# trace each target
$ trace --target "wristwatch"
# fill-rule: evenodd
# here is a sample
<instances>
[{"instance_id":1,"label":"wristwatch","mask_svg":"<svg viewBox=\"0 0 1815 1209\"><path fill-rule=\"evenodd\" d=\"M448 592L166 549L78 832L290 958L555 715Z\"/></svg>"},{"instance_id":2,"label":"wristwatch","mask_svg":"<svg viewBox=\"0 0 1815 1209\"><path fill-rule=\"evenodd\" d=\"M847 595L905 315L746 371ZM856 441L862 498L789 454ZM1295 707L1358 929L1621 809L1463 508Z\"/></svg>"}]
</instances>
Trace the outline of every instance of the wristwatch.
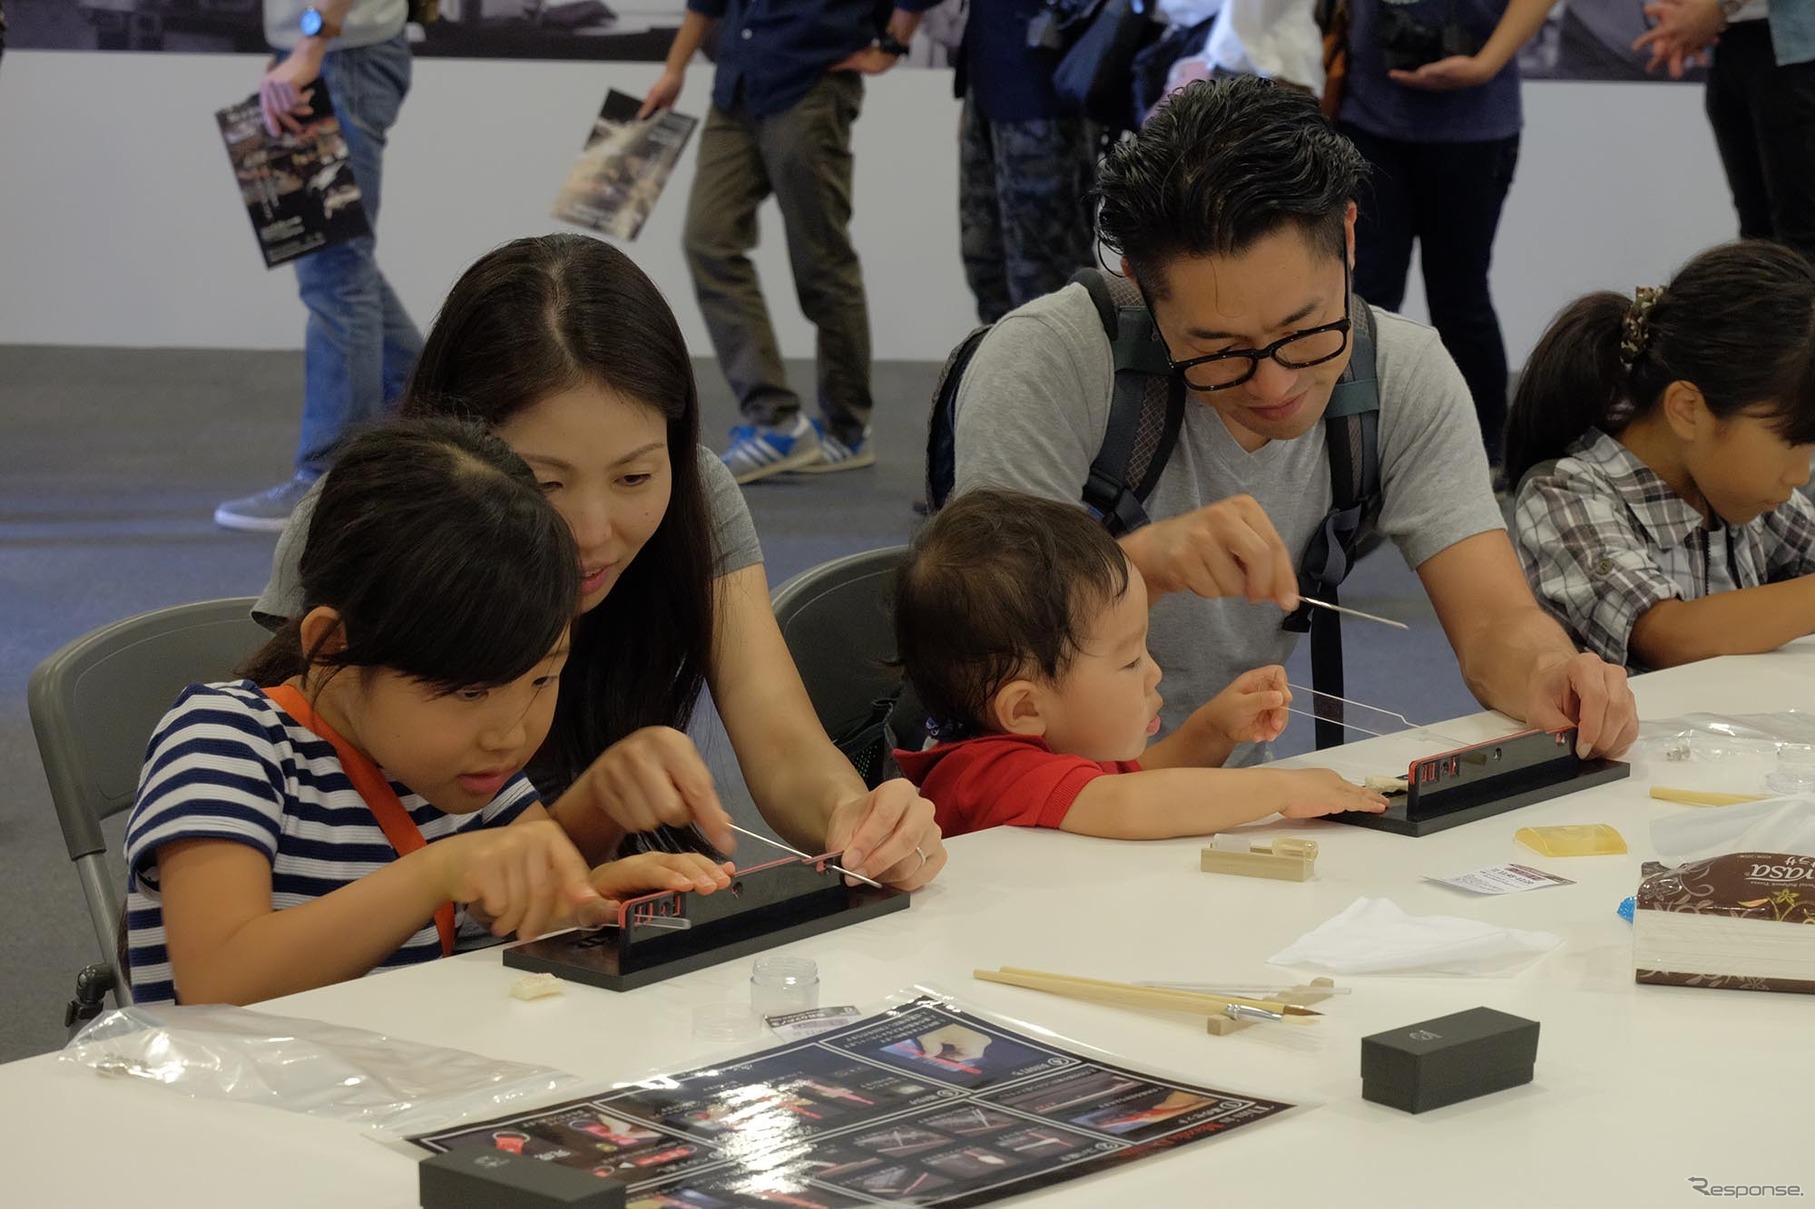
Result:
<instances>
[{"instance_id":1,"label":"wristwatch","mask_svg":"<svg viewBox=\"0 0 1815 1209\"><path fill-rule=\"evenodd\" d=\"M332 21L319 9L312 6L304 9L299 22L300 33L305 37L319 38L330 40L339 36L342 32L342 27Z\"/></svg>"},{"instance_id":2,"label":"wristwatch","mask_svg":"<svg viewBox=\"0 0 1815 1209\"><path fill-rule=\"evenodd\" d=\"M897 58L909 55L910 47L898 39L890 32L884 31L878 39L876 46L884 53Z\"/></svg>"}]
</instances>

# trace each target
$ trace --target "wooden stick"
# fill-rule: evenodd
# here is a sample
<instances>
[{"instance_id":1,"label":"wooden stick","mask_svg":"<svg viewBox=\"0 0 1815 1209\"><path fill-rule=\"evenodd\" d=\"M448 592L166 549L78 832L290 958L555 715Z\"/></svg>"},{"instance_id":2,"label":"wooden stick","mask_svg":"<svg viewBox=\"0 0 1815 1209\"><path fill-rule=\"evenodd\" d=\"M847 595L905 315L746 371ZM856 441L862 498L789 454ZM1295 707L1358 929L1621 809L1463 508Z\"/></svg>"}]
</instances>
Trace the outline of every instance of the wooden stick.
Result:
<instances>
[{"instance_id":1,"label":"wooden stick","mask_svg":"<svg viewBox=\"0 0 1815 1209\"><path fill-rule=\"evenodd\" d=\"M1649 796L1654 799L1696 806L1728 806L1766 800L1760 795L1749 795L1654 786L1649 789Z\"/></svg>"},{"instance_id":2,"label":"wooden stick","mask_svg":"<svg viewBox=\"0 0 1815 1209\"><path fill-rule=\"evenodd\" d=\"M1089 979L1004 966L1000 971L974 970L974 977L982 980L1049 992L1068 997L1133 1007L1147 1007L1209 1015L1221 1014L1232 1004L1273 1012L1299 1023L1307 1023L1320 1013L1298 1005L1137 986L1132 984Z\"/></svg>"},{"instance_id":3,"label":"wooden stick","mask_svg":"<svg viewBox=\"0 0 1815 1209\"><path fill-rule=\"evenodd\" d=\"M1174 988L1159 988L1143 987L1138 984L1095 979L1016 967L1000 967L1002 973L1080 986L1117 991L1135 990L1146 991L1161 989L1170 994L1201 1001L1215 1001L1217 1010L1231 1003L1284 1014L1296 1008L1298 1012L1314 1015L1319 1014L1299 1006L1276 1001L1209 992L1181 990Z\"/></svg>"}]
</instances>

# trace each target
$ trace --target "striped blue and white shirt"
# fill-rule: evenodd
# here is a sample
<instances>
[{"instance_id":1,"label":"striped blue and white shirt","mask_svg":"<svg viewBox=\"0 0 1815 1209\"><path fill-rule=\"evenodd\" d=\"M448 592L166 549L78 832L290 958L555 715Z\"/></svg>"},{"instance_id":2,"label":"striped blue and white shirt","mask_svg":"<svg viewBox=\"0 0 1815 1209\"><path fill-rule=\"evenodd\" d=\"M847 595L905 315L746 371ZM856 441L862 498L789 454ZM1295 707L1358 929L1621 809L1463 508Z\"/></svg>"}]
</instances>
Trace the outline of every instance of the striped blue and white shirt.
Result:
<instances>
[{"instance_id":1,"label":"striped blue and white shirt","mask_svg":"<svg viewBox=\"0 0 1815 1209\"><path fill-rule=\"evenodd\" d=\"M299 724L249 681L189 686L164 718L151 740L126 832L128 963L132 994L137 1003L170 1003L178 1000L166 946L156 856L161 845L187 839L217 839L243 843L260 851L272 864L272 908L277 911L322 897L397 859L395 851L345 772L331 744ZM429 843L459 833L508 824L539 799L528 779L519 773L485 809L468 815L447 815L398 782L391 784ZM442 955L439 936L432 917L378 968L391 968L428 961ZM460 912L457 925L464 936L484 931Z\"/></svg>"}]
</instances>

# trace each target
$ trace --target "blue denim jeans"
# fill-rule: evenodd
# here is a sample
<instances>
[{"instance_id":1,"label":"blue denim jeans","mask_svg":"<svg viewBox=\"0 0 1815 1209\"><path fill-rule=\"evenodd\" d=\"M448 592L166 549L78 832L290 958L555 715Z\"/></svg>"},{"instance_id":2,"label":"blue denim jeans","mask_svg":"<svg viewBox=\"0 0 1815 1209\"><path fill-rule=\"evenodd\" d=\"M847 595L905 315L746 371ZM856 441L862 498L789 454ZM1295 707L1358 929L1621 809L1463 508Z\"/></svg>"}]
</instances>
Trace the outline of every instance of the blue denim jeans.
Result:
<instances>
[{"instance_id":1,"label":"blue denim jeans","mask_svg":"<svg viewBox=\"0 0 1815 1209\"><path fill-rule=\"evenodd\" d=\"M354 429L380 416L402 393L423 340L375 261L375 237L366 236L310 254L294 263L300 295L309 312L305 342L304 405L295 465L299 474L316 478L326 471L338 444ZM376 231L380 200L383 150L411 81L411 56L405 35L381 43L331 52L324 58L322 77L343 130L368 219Z\"/></svg>"}]
</instances>

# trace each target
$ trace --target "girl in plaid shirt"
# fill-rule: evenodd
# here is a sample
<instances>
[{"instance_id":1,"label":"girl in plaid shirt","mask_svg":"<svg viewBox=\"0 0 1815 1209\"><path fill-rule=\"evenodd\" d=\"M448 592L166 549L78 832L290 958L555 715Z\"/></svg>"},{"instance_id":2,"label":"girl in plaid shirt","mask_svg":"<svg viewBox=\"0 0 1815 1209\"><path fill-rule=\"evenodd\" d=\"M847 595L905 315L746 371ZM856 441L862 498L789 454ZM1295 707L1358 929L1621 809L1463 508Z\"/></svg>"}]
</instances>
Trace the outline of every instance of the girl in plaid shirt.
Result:
<instances>
[{"instance_id":1,"label":"girl in plaid shirt","mask_svg":"<svg viewBox=\"0 0 1815 1209\"><path fill-rule=\"evenodd\" d=\"M1759 240L1717 246L1695 257L1664 288L1641 288L1633 298L1605 291L1581 298L1564 310L1544 334L1523 372L1509 417L1506 466L1516 491L1514 542L1534 593L1586 650L1639 671L1722 655L1766 652L1815 629L1815 505L1797 490L1808 483L1815 446L1815 269L1796 251Z\"/></svg>"}]
</instances>

